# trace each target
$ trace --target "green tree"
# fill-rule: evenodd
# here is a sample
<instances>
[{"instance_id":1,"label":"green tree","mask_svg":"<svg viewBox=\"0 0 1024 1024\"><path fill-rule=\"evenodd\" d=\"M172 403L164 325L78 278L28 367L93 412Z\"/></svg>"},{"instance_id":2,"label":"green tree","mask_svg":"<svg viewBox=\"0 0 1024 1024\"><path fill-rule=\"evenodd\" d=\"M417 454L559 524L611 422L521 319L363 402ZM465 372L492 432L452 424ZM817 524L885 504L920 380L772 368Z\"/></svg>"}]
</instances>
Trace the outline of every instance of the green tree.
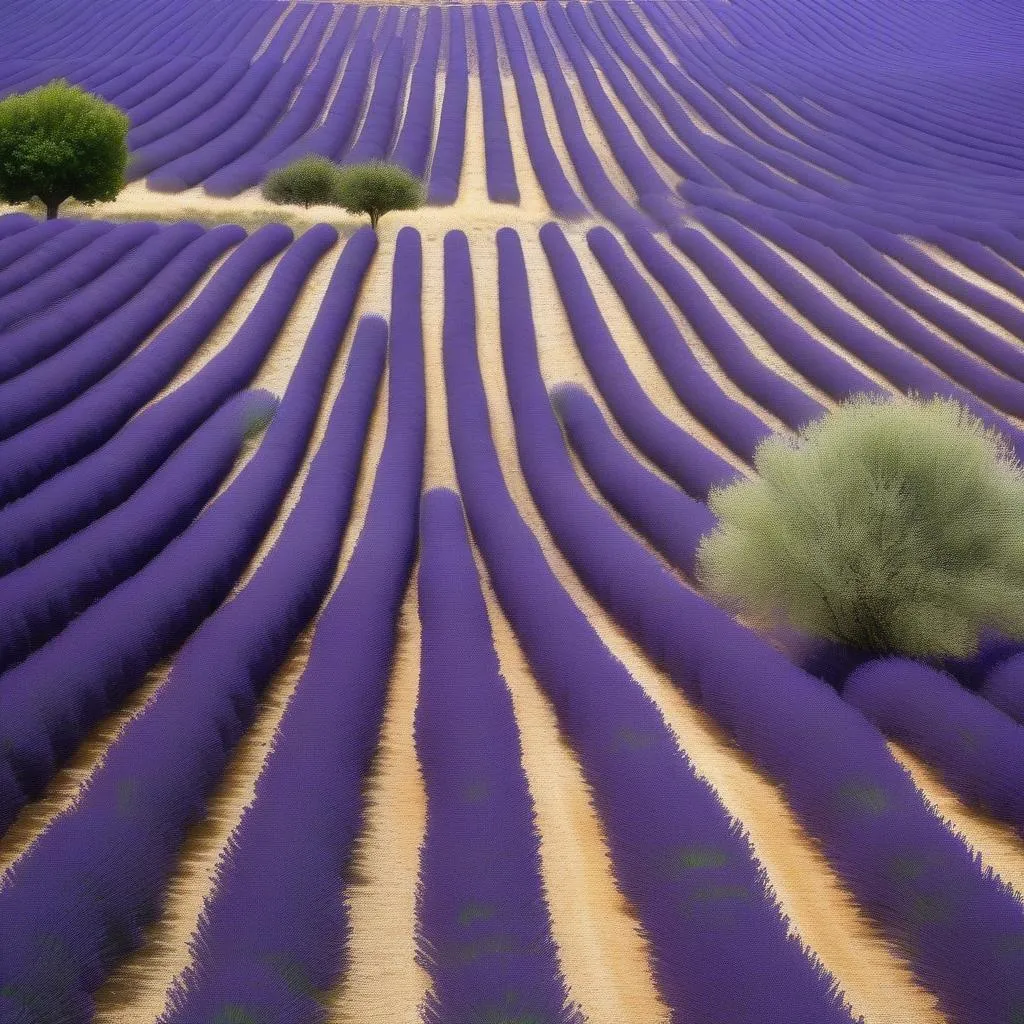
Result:
<instances>
[{"instance_id":1,"label":"green tree","mask_svg":"<svg viewBox=\"0 0 1024 1024\"><path fill-rule=\"evenodd\" d=\"M352 213L369 215L372 228L376 230L380 217L389 212L415 209L422 205L424 198L424 189L421 181L401 166L378 161L344 166L339 169L336 203Z\"/></svg>"},{"instance_id":2,"label":"green tree","mask_svg":"<svg viewBox=\"0 0 1024 1024\"><path fill-rule=\"evenodd\" d=\"M709 501L720 525L704 538L698 556L699 579L728 605L765 621L782 615L805 632L880 654L900 653L918 657L968 656L976 649L980 629L991 626L1009 636L1024 637L1024 472L1003 439L953 401L858 398L803 430L798 438L772 437L754 454L757 477L713 492Z\"/></svg>"},{"instance_id":3,"label":"green tree","mask_svg":"<svg viewBox=\"0 0 1024 1024\"><path fill-rule=\"evenodd\" d=\"M269 201L280 204L302 205L307 209L310 205L337 204L339 167L327 158L320 156L303 157L268 175L262 186L262 195Z\"/></svg>"},{"instance_id":4,"label":"green tree","mask_svg":"<svg viewBox=\"0 0 1024 1024\"><path fill-rule=\"evenodd\" d=\"M128 155L126 136L130 125L127 115L115 106L63 80L56 80L23 94L13 95L0 102L0 201L19 204L37 197L45 206L48 220L57 217L61 203L70 197L87 204L115 199L123 187Z\"/></svg>"}]
</instances>

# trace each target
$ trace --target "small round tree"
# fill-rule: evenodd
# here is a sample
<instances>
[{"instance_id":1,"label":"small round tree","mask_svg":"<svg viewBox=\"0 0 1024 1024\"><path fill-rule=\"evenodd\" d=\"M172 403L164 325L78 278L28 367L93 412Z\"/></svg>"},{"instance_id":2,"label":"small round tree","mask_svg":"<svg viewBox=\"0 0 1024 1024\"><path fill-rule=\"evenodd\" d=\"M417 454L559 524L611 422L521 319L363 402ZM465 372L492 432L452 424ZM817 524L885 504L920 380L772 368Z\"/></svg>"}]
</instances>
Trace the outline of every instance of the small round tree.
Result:
<instances>
[{"instance_id":1,"label":"small round tree","mask_svg":"<svg viewBox=\"0 0 1024 1024\"><path fill-rule=\"evenodd\" d=\"M923 658L970 655L976 648L980 630L988 626L1010 636L1024 636L1024 472L1003 439L953 401L858 398L803 430L798 438L771 438L754 455L758 477L713 492L709 503L720 525L704 538L697 557L700 580L728 604L765 621L782 616L807 633L878 654L905 654Z\"/></svg>"},{"instance_id":2,"label":"small round tree","mask_svg":"<svg viewBox=\"0 0 1024 1024\"><path fill-rule=\"evenodd\" d=\"M344 166L339 169L337 185L337 203L351 213L369 215L372 228L376 230L380 217L389 212L415 209L422 205L424 198L424 189L421 180L402 167L384 162L375 161L366 163Z\"/></svg>"},{"instance_id":3,"label":"small round tree","mask_svg":"<svg viewBox=\"0 0 1024 1024\"><path fill-rule=\"evenodd\" d=\"M337 204L338 196L337 190L339 170L338 166L324 156L306 156L294 161L286 166L269 174L263 183L262 194L269 201L280 204L290 204L303 206Z\"/></svg>"},{"instance_id":4,"label":"small round tree","mask_svg":"<svg viewBox=\"0 0 1024 1024\"><path fill-rule=\"evenodd\" d=\"M128 157L126 138L130 119L117 107L60 79L22 94L14 95L0 101L0 199L8 203L22 203L37 197L45 206L48 220L57 217L60 204L70 197L87 204L115 199L123 186Z\"/></svg>"}]
</instances>

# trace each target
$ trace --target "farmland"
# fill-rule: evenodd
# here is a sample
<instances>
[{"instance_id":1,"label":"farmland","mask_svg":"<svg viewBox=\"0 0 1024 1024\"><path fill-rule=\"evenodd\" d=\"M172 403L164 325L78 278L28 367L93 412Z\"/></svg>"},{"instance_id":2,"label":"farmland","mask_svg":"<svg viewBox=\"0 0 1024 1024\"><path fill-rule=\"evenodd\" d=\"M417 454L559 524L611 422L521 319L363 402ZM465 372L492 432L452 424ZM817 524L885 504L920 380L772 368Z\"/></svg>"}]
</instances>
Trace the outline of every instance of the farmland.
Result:
<instances>
[{"instance_id":1,"label":"farmland","mask_svg":"<svg viewBox=\"0 0 1024 1024\"><path fill-rule=\"evenodd\" d=\"M902 660L840 665L717 605L695 572L714 490L753 476L755 450L772 435L789 436L856 395L955 398L1024 458L1024 131L1017 116L1024 20L1008 3L769 0L380 5L234 0L84 3L9 1L0 46L0 99L62 77L121 107L130 119L128 185L111 203L65 203L57 220L39 221L36 204L0 209L0 1024L423 1022L507 1024L1021 1024L1024 1006L1024 645L987 637L978 656L942 666ZM385 216L376 232L335 206L275 206L259 192L265 175L308 153L350 164L386 158L425 180L426 204Z\"/></svg>"}]
</instances>

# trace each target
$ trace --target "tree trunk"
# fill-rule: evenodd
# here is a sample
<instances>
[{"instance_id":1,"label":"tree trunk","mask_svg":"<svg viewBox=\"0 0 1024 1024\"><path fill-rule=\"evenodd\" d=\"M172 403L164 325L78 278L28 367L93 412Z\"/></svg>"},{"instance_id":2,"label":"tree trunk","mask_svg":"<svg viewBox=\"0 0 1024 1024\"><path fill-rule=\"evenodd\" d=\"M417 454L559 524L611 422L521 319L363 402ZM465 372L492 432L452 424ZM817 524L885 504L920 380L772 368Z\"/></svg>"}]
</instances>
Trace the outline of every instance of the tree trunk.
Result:
<instances>
[{"instance_id":1,"label":"tree trunk","mask_svg":"<svg viewBox=\"0 0 1024 1024\"><path fill-rule=\"evenodd\" d=\"M49 220L57 219L59 210L62 200L51 200L45 200L46 214L46 219Z\"/></svg>"},{"instance_id":2,"label":"tree trunk","mask_svg":"<svg viewBox=\"0 0 1024 1024\"><path fill-rule=\"evenodd\" d=\"M371 224L372 229L376 232L378 223L380 217L380 213L375 210L371 210L369 213Z\"/></svg>"}]
</instances>

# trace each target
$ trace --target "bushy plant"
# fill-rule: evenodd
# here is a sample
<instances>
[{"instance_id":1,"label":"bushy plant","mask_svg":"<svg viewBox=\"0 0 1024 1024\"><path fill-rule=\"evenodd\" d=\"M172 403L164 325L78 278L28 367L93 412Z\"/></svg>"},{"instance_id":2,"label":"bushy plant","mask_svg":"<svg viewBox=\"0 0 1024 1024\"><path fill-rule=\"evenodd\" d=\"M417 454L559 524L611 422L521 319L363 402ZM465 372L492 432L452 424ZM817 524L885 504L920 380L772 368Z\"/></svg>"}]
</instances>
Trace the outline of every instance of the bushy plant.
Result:
<instances>
[{"instance_id":1,"label":"bushy plant","mask_svg":"<svg viewBox=\"0 0 1024 1024\"><path fill-rule=\"evenodd\" d=\"M37 198L45 205L48 220L56 217L62 202L71 197L85 204L115 199L123 186L128 157L126 137L130 124L127 115L121 109L63 80L56 80L25 93L14 95L0 101L0 201L17 204Z\"/></svg>"},{"instance_id":2,"label":"bushy plant","mask_svg":"<svg viewBox=\"0 0 1024 1024\"><path fill-rule=\"evenodd\" d=\"M389 212L415 209L422 205L424 198L423 183L403 167L379 161L344 166L339 169L337 184L337 203L351 213L369 215L372 227L375 231L380 217Z\"/></svg>"},{"instance_id":3,"label":"bushy plant","mask_svg":"<svg viewBox=\"0 0 1024 1024\"><path fill-rule=\"evenodd\" d=\"M763 443L754 455L758 477L713 492L709 501L720 525L704 538L697 559L701 581L731 606L764 620L781 614L805 632L877 653L902 653L922 658L969 655L975 650L981 628L988 626L1010 636L1024 636L1024 472L1003 439L953 401L857 398L807 428L796 438L774 437Z\"/></svg>"},{"instance_id":4,"label":"bushy plant","mask_svg":"<svg viewBox=\"0 0 1024 1024\"><path fill-rule=\"evenodd\" d=\"M280 204L290 204L302 206L336 204L338 199L337 191L339 167L330 160L321 156L306 156L294 161L286 166L269 174L263 183L262 194L269 201Z\"/></svg>"}]
</instances>

